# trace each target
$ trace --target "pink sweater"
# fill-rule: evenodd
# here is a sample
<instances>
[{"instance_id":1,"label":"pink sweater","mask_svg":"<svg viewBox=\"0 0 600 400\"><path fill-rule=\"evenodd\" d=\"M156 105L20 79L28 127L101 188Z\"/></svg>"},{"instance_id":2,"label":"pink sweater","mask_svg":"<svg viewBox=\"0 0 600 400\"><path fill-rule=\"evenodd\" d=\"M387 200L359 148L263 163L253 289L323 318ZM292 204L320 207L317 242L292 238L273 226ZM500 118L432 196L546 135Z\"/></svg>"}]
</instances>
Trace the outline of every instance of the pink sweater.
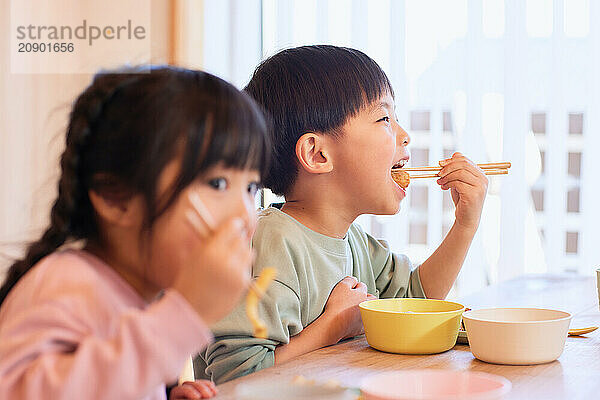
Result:
<instances>
[{"instance_id":1,"label":"pink sweater","mask_svg":"<svg viewBox=\"0 0 600 400\"><path fill-rule=\"evenodd\" d=\"M0 308L0 399L166 399L165 383L175 382L185 363L187 357L199 351L212 340L212 335L201 319L179 293L169 289L158 301L148 304L113 270L99 259L85 251L67 250L55 253L43 259L18 282Z\"/></svg>"}]
</instances>

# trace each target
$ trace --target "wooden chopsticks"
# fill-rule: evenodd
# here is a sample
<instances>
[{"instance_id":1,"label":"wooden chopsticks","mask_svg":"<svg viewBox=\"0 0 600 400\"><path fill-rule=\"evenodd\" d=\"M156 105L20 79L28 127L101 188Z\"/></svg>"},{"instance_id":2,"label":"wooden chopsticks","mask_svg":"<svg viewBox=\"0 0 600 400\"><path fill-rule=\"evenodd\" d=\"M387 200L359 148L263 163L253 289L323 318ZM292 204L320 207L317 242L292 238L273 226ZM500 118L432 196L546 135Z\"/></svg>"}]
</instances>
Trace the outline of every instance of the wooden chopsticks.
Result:
<instances>
[{"instance_id":1,"label":"wooden chopsticks","mask_svg":"<svg viewBox=\"0 0 600 400\"><path fill-rule=\"evenodd\" d=\"M487 163L477 164L478 167L484 170L489 169L507 169L511 167L511 162L501 162L499 163ZM439 166L427 166L425 167L413 167L401 168L401 170L408 171L438 171L443 168Z\"/></svg>"},{"instance_id":2,"label":"wooden chopsticks","mask_svg":"<svg viewBox=\"0 0 600 400\"><path fill-rule=\"evenodd\" d=\"M397 168L392 169L393 172L398 172L403 171L407 173L411 179L414 178L436 178L440 177L436 174L414 174L408 172L430 172L439 171L443 168L439 166L425 166L423 167L419 167ZM508 174L508 170L511 166L511 162L500 162L498 163L486 163L478 164L476 165L484 171L485 175L499 175Z\"/></svg>"}]
</instances>

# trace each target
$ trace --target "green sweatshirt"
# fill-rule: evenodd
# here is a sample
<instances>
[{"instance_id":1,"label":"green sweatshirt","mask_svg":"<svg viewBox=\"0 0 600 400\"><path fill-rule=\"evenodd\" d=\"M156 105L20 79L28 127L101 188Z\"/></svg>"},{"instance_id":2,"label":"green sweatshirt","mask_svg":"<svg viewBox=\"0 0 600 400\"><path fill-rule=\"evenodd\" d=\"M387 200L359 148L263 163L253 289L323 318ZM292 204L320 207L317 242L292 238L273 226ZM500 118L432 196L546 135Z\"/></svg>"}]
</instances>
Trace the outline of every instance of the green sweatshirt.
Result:
<instances>
[{"instance_id":1,"label":"green sweatshirt","mask_svg":"<svg viewBox=\"0 0 600 400\"><path fill-rule=\"evenodd\" d=\"M352 224L345 238L339 239L326 236L311 230L277 208L270 207L259 214L258 226L252 241L257 256L253 268L253 276L257 277L265 266L277 267L277 277L267 290L268 297L262 299L259 305L259 316L267 325L268 339L253 338L253 328L246 315L244 302L240 303L232 313L212 327L215 340L201 355L202 359L196 359L197 378L201 375L206 364L206 374L218 384L274 365L274 350L277 345L285 344L321 315L331 292L335 285L347 276L352 275L367 286L369 293L381 298L406 297L425 297L418 274L418 268L413 270L407 256L392 253L385 241L375 239L366 233L356 224Z\"/></svg>"}]
</instances>

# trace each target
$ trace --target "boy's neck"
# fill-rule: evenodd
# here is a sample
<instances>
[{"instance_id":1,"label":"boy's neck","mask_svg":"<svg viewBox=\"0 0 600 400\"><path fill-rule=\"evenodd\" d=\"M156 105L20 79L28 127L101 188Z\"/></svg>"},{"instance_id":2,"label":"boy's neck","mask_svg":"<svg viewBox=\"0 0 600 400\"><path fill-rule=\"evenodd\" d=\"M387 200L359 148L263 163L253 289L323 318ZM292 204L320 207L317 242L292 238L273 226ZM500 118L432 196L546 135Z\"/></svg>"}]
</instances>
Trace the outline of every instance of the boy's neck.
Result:
<instances>
[{"instance_id":1,"label":"boy's neck","mask_svg":"<svg viewBox=\"0 0 600 400\"><path fill-rule=\"evenodd\" d=\"M318 233L335 238L344 238L350 226L358 216L345 210L341 207L335 204L335 200L331 199L322 199L317 196L313 195L306 198L299 198L294 196L284 203L281 210L295 219L308 228Z\"/></svg>"}]
</instances>

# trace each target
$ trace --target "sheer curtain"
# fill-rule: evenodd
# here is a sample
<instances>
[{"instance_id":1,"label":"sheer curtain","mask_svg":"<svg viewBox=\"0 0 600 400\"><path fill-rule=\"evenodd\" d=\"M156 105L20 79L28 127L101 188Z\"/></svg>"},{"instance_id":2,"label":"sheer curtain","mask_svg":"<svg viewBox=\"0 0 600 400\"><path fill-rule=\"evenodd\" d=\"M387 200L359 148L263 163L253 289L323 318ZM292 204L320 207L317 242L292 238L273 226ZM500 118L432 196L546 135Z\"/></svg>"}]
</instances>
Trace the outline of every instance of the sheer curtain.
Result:
<instances>
[{"instance_id":1,"label":"sheer curtain","mask_svg":"<svg viewBox=\"0 0 600 400\"><path fill-rule=\"evenodd\" d=\"M412 165L433 164L459 150L478 162L508 160L513 165L508 176L492 177L481 223L453 294L465 295L488 284L521 274L542 272L591 274L600 261L600 252L594 244L595 230L600 222L600 210L595 206L599 192L592 173L600 171L594 166L592 154L600 149L600 79L595 71L600 70L600 26L589 23L600 18L600 4L586 0L532 0L522 1L484 0L249 0L203 1L203 63L197 65L243 86L260 60L283 48L306 44L327 43L358 48L373 57L386 71L394 86L399 120L411 135ZM362 216L358 222L375 235L387 239L394 250L408 254L416 263L423 260L436 248L454 220L453 207L449 194L440 190L435 183L414 182L398 216Z\"/></svg>"}]
</instances>

